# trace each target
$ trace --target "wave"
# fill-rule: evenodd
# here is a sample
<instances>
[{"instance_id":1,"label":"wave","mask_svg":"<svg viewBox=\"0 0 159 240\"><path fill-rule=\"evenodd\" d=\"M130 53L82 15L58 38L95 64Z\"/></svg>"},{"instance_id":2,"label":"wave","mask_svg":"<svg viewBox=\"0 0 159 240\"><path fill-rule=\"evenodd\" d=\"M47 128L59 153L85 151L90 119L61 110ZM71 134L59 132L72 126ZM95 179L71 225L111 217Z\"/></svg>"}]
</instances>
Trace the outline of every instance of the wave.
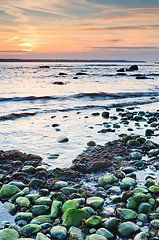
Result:
<instances>
[{"instance_id":1,"label":"wave","mask_svg":"<svg viewBox=\"0 0 159 240\"><path fill-rule=\"evenodd\" d=\"M13 101L13 102L20 101L32 101L45 100L43 101L50 100L70 100L74 98L75 99L87 98L94 99L99 99L103 100L103 99L107 100L131 98L144 97L155 97L159 96L159 92L128 92L112 93L100 92L97 92L93 93L81 93L65 96L34 96L20 97L0 98L0 102L4 102Z\"/></svg>"},{"instance_id":2,"label":"wave","mask_svg":"<svg viewBox=\"0 0 159 240\"><path fill-rule=\"evenodd\" d=\"M74 106L69 108L59 109L50 109L38 111L33 112L17 113L13 113L6 115L0 116L0 121L15 120L16 120L23 117L30 117L35 115L38 114L62 112L80 111L84 110L95 109L107 109L121 107L125 107L143 105L150 104L159 102L159 98L151 98L147 100L137 100L129 102L124 102L108 104L100 105L90 105L78 106Z\"/></svg>"}]
</instances>

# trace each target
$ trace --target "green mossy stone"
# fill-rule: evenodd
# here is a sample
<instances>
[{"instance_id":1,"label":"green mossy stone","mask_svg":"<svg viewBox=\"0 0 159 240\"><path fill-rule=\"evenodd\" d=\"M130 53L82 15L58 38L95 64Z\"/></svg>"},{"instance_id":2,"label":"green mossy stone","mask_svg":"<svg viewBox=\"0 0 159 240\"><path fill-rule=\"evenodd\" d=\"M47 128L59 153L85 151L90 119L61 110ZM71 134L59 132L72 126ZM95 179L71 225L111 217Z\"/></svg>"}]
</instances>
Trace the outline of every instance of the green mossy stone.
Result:
<instances>
[{"instance_id":1,"label":"green mossy stone","mask_svg":"<svg viewBox=\"0 0 159 240\"><path fill-rule=\"evenodd\" d=\"M147 240L148 239L146 233L142 232L141 232L135 236L134 240Z\"/></svg>"},{"instance_id":2,"label":"green mossy stone","mask_svg":"<svg viewBox=\"0 0 159 240\"><path fill-rule=\"evenodd\" d=\"M124 208L119 208L116 210L118 215L120 218L120 219L125 220L133 220L137 218L137 212L136 214L133 210Z\"/></svg>"},{"instance_id":3,"label":"green mossy stone","mask_svg":"<svg viewBox=\"0 0 159 240\"><path fill-rule=\"evenodd\" d=\"M102 222L102 218L98 216L93 216L89 218L85 221L85 224L87 227L94 228L101 226Z\"/></svg>"},{"instance_id":4,"label":"green mossy stone","mask_svg":"<svg viewBox=\"0 0 159 240\"><path fill-rule=\"evenodd\" d=\"M84 240L85 238L84 234L81 229L74 226L72 226L71 228L70 226L69 233L69 238L67 239L72 240Z\"/></svg>"},{"instance_id":5,"label":"green mossy stone","mask_svg":"<svg viewBox=\"0 0 159 240\"><path fill-rule=\"evenodd\" d=\"M66 227L62 226L58 225L60 226L54 226L51 230L51 237L52 239L61 240L65 240L67 237L67 231Z\"/></svg>"},{"instance_id":6,"label":"green mossy stone","mask_svg":"<svg viewBox=\"0 0 159 240\"><path fill-rule=\"evenodd\" d=\"M41 197L35 200L35 202L36 205L45 205L50 206L52 202L52 200L48 197Z\"/></svg>"},{"instance_id":7,"label":"green mossy stone","mask_svg":"<svg viewBox=\"0 0 159 240\"><path fill-rule=\"evenodd\" d=\"M132 154L131 152L131 157L136 160L141 160L142 158L142 154L139 152L133 152Z\"/></svg>"},{"instance_id":8,"label":"green mossy stone","mask_svg":"<svg viewBox=\"0 0 159 240\"><path fill-rule=\"evenodd\" d=\"M120 185L122 189L129 189L131 187L135 186L137 183L135 179L129 177L125 177L124 180L123 178Z\"/></svg>"},{"instance_id":9,"label":"green mossy stone","mask_svg":"<svg viewBox=\"0 0 159 240\"><path fill-rule=\"evenodd\" d=\"M36 240L50 240L50 238L49 238L45 235L43 233L39 233L38 231L36 238Z\"/></svg>"},{"instance_id":10,"label":"green mossy stone","mask_svg":"<svg viewBox=\"0 0 159 240\"><path fill-rule=\"evenodd\" d=\"M95 213L94 209L90 207L84 207L81 209L87 212L87 217L89 217Z\"/></svg>"},{"instance_id":11,"label":"green mossy stone","mask_svg":"<svg viewBox=\"0 0 159 240\"><path fill-rule=\"evenodd\" d=\"M68 209L64 215L63 220L63 225L67 227L75 226L77 227L81 225L83 219L86 219L84 218L88 215L87 214L84 210L78 209Z\"/></svg>"},{"instance_id":12,"label":"green mossy stone","mask_svg":"<svg viewBox=\"0 0 159 240\"><path fill-rule=\"evenodd\" d=\"M130 200L133 200L139 203L140 202L148 202L150 198L151 197L143 193L134 193L132 197L131 196Z\"/></svg>"},{"instance_id":13,"label":"green mossy stone","mask_svg":"<svg viewBox=\"0 0 159 240\"><path fill-rule=\"evenodd\" d=\"M21 207L29 207L30 206L30 202L28 198L24 197L19 197L16 199L16 203Z\"/></svg>"},{"instance_id":14,"label":"green mossy stone","mask_svg":"<svg viewBox=\"0 0 159 240\"><path fill-rule=\"evenodd\" d=\"M125 237L129 237L130 236L136 232L139 231L140 227L132 222L125 222L118 225L118 230L119 234Z\"/></svg>"},{"instance_id":15,"label":"green mossy stone","mask_svg":"<svg viewBox=\"0 0 159 240\"><path fill-rule=\"evenodd\" d=\"M57 218L58 215L61 210L62 206L62 202L58 201L59 200L55 200L52 202L51 209L50 217L55 218Z\"/></svg>"},{"instance_id":16,"label":"green mossy stone","mask_svg":"<svg viewBox=\"0 0 159 240\"><path fill-rule=\"evenodd\" d=\"M35 168L31 165L27 165L23 167L22 170L23 171L27 173L35 173Z\"/></svg>"},{"instance_id":17,"label":"green mossy stone","mask_svg":"<svg viewBox=\"0 0 159 240\"><path fill-rule=\"evenodd\" d=\"M45 215L49 210L49 206L45 205L35 205L30 208L32 209L30 209L33 214L37 216L39 215L43 215L44 214Z\"/></svg>"},{"instance_id":18,"label":"green mossy stone","mask_svg":"<svg viewBox=\"0 0 159 240\"><path fill-rule=\"evenodd\" d=\"M21 212L17 213L17 214L15 218L15 222L20 220L24 220L28 222L30 222L33 218L33 214L29 212Z\"/></svg>"},{"instance_id":19,"label":"green mossy stone","mask_svg":"<svg viewBox=\"0 0 159 240\"><path fill-rule=\"evenodd\" d=\"M78 201L74 200L67 200L62 206L62 211L65 212L69 209L72 208L76 209L79 208L80 204L79 205Z\"/></svg>"},{"instance_id":20,"label":"green mossy stone","mask_svg":"<svg viewBox=\"0 0 159 240\"><path fill-rule=\"evenodd\" d=\"M64 187L60 189L61 192L65 194L70 194L78 192L77 191L75 188L71 187Z\"/></svg>"},{"instance_id":21,"label":"green mossy stone","mask_svg":"<svg viewBox=\"0 0 159 240\"><path fill-rule=\"evenodd\" d=\"M9 202L5 202L4 205L4 206L12 216L13 215L16 213L16 206L13 204Z\"/></svg>"},{"instance_id":22,"label":"green mossy stone","mask_svg":"<svg viewBox=\"0 0 159 240\"><path fill-rule=\"evenodd\" d=\"M109 184L114 184L112 183L118 182L118 178L113 175L105 175L101 177L98 179L98 182L99 186L103 186L102 187Z\"/></svg>"},{"instance_id":23,"label":"green mossy stone","mask_svg":"<svg viewBox=\"0 0 159 240\"><path fill-rule=\"evenodd\" d=\"M95 209L97 209L103 206L104 202L104 199L100 197L91 197L87 199L86 203L91 207Z\"/></svg>"},{"instance_id":24,"label":"green mossy stone","mask_svg":"<svg viewBox=\"0 0 159 240\"><path fill-rule=\"evenodd\" d=\"M28 185L33 188L36 189L40 187L43 183L43 181L39 179L32 179L29 183Z\"/></svg>"},{"instance_id":25,"label":"green mossy stone","mask_svg":"<svg viewBox=\"0 0 159 240\"><path fill-rule=\"evenodd\" d=\"M38 194L28 194L24 196L29 199L31 203L34 203L35 205L35 201L39 198L40 198L40 195Z\"/></svg>"},{"instance_id":26,"label":"green mossy stone","mask_svg":"<svg viewBox=\"0 0 159 240\"><path fill-rule=\"evenodd\" d=\"M138 208L138 213L143 213L147 214L152 210L153 206L151 204L143 202L142 204L141 202Z\"/></svg>"},{"instance_id":27,"label":"green mossy stone","mask_svg":"<svg viewBox=\"0 0 159 240\"><path fill-rule=\"evenodd\" d=\"M137 187L132 191L135 193L144 193L144 194L148 193L148 190L146 188L142 187Z\"/></svg>"},{"instance_id":28,"label":"green mossy stone","mask_svg":"<svg viewBox=\"0 0 159 240\"><path fill-rule=\"evenodd\" d=\"M13 229L10 229L6 228L1 230L0 231L0 240L15 240L19 238L19 235L17 231Z\"/></svg>"},{"instance_id":29,"label":"green mossy stone","mask_svg":"<svg viewBox=\"0 0 159 240\"><path fill-rule=\"evenodd\" d=\"M21 228L21 232L26 235L31 236L37 233L38 231L39 233L42 229L43 228L39 225L35 224L29 224L25 225L25 226Z\"/></svg>"},{"instance_id":30,"label":"green mossy stone","mask_svg":"<svg viewBox=\"0 0 159 240\"><path fill-rule=\"evenodd\" d=\"M114 239L114 236L111 232L104 228L101 228L97 230L96 233L97 234L101 235L111 240L112 239Z\"/></svg>"},{"instance_id":31,"label":"green mossy stone","mask_svg":"<svg viewBox=\"0 0 159 240\"><path fill-rule=\"evenodd\" d=\"M128 202L126 205L126 207L133 210L137 209L138 205L138 203L134 200L132 199L129 201Z\"/></svg>"},{"instance_id":32,"label":"green mossy stone","mask_svg":"<svg viewBox=\"0 0 159 240\"><path fill-rule=\"evenodd\" d=\"M117 229L119 222L120 224L120 219L119 219L115 217L112 217L110 218L103 223L103 226L110 231L112 231L116 229Z\"/></svg>"},{"instance_id":33,"label":"green mossy stone","mask_svg":"<svg viewBox=\"0 0 159 240\"><path fill-rule=\"evenodd\" d=\"M159 194L159 186L150 186L149 189L149 191L155 194Z\"/></svg>"},{"instance_id":34,"label":"green mossy stone","mask_svg":"<svg viewBox=\"0 0 159 240\"><path fill-rule=\"evenodd\" d=\"M154 219L156 220L152 220L151 223L151 224L153 228L158 230L159 228L159 219Z\"/></svg>"},{"instance_id":35,"label":"green mossy stone","mask_svg":"<svg viewBox=\"0 0 159 240\"><path fill-rule=\"evenodd\" d=\"M31 224L39 224L48 223L52 223L52 221L49 215L41 215L39 216L38 216L32 219Z\"/></svg>"},{"instance_id":36,"label":"green mossy stone","mask_svg":"<svg viewBox=\"0 0 159 240\"><path fill-rule=\"evenodd\" d=\"M6 184L5 186L4 184L0 190L0 200L3 199L9 198L15 194L19 192L20 192L20 190L17 186L11 185Z\"/></svg>"},{"instance_id":37,"label":"green mossy stone","mask_svg":"<svg viewBox=\"0 0 159 240\"><path fill-rule=\"evenodd\" d=\"M28 187L25 187L23 190L13 195L10 199L10 201L14 202L12 201L14 201L19 197L24 196L30 193L30 191Z\"/></svg>"},{"instance_id":38,"label":"green mossy stone","mask_svg":"<svg viewBox=\"0 0 159 240\"><path fill-rule=\"evenodd\" d=\"M94 234L90 235L90 236L85 239L87 240L107 240L107 238L101 235L97 234Z\"/></svg>"}]
</instances>

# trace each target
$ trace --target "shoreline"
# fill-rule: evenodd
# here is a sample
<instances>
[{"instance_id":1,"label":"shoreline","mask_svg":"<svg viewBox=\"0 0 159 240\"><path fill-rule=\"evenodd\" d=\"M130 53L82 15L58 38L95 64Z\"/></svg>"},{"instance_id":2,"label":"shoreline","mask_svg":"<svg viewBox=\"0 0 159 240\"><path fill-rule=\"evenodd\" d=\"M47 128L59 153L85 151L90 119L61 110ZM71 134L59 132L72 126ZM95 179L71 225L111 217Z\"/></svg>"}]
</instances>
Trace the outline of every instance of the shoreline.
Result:
<instances>
[{"instance_id":1,"label":"shoreline","mask_svg":"<svg viewBox=\"0 0 159 240\"><path fill-rule=\"evenodd\" d=\"M63 234L63 239L126 239L131 237L125 235L124 224L128 225L135 239L141 235L144 229L150 238L148 239L157 239L156 231L158 228L158 204L159 188L155 180L159 166L158 162L159 158L159 145L154 143L147 139L139 136L132 135L124 135L122 139L112 141L107 143L103 146L90 147L77 157L71 167L62 169L58 168L51 170L47 169L47 164L43 163L41 157L30 154L24 154L18 151L0 151L1 166L2 166L0 175L1 181L0 199L11 215L15 215L15 223L3 222L3 226L0 231L0 236L4 233L19 236L14 239L23 239L25 237L30 237L30 239L54 239L54 234ZM138 184L137 174L140 177L140 172L150 167L149 172L144 184ZM113 220L117 223L112 229L109 224L113 224ZM67 211L64 211L64 205L68 205ZM76 232L78 238L72 238ZM74 214L80 217L74 219ZM83 161L87 163L82 165ZM79 214L83 214L81 218ZM62 238L55 238L60 240Z\"/></svg>"}]
</instances>

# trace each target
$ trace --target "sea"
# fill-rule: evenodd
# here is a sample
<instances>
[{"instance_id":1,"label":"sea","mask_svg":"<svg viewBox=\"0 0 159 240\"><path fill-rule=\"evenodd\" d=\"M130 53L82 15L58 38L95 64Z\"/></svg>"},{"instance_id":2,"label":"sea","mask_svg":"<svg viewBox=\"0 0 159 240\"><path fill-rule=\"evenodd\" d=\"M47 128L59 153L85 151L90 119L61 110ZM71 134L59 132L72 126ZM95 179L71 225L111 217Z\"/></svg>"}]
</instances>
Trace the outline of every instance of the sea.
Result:
<instances>
[{"instance_id":1,"label":"sea","mask_svg":"<svg viewBox=\"0 0 159 240\"><path fill-rule=\"evenodd\" d=\"M141 122L139 126L132 122L127 126L120 122L120 115L116 110L117 106L123 108L125 112L140 111L148 111L153 112L159 110L159 64L138 62L134 63L126 62L94 62L59 62L0 62L0 149L5 151L16 149L26 153L40 155L50 168L61 167L67 167L71 165L73 159L84 150L88 148L87 143L92 140L98 145L103 145L105 143L119 138L120 134L128 134L132 133L136 134L145 135L145 129L149 127L145 122ZM120 127L116 128L114 132L100 132L106 125L113 129L113 123L119 123ZM139 71L132 71L118 72L117 70L121 68L127 69L134 64L138 65ZM102 116L102 111L109 111L110 116L117 116L117 119L113 118L104 119ZM58 140L59 136L64 136L68 138L69 142L59 143ZM159 144L158 130L155 135L150 138Z\"/></svg>"}]
</instances>

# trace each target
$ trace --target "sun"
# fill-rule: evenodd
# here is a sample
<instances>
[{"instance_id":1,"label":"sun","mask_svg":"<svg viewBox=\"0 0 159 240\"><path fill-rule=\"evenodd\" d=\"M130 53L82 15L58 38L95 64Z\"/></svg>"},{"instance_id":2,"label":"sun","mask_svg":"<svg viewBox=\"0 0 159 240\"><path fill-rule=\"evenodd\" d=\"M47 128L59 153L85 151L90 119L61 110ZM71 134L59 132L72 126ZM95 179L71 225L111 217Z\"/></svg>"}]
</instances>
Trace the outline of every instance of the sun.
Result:
<instances>
[{"instance_id":1,"label":"sun","mask_svg":"<svg viewBox=\"0 0 159 240\"><path fill-rule=\"evenodd\" d=\"M22 42L24 43L20 43L17 45L22 47L22 51L34 51L36 44L35 42L28 42L30 43L26 42Z\"/></svg>"}]
</instances>

